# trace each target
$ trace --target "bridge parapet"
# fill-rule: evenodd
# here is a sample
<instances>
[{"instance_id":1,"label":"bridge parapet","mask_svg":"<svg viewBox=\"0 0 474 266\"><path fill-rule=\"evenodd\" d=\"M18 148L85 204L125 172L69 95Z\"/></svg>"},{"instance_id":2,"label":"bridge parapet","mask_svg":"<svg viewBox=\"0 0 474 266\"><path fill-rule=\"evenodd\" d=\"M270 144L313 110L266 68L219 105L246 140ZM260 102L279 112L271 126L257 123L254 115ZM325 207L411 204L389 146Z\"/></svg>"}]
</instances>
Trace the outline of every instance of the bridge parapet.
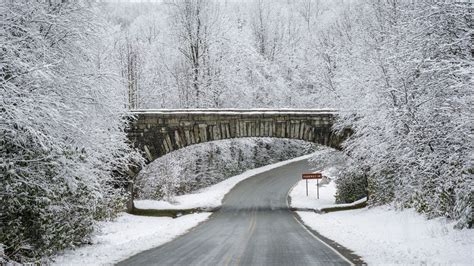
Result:
<instances>
[{"instance_id":1,"label":"bridge parapet","mask_svg":"<svg viewBox=\"0 0 474 266\"><path fill-rule=\"evenodd\" d=\"M270 137L296 139L312 142L332 147L339 148L341 143L350 132L346 132L342 135L337 135L332 132L332 126L337 113L333 110L282 109L278 110L260 109L168 109L164 110L136 110L131 113L137 118L132 123L128 131L128 136L133 145L144 151L149 162L169 152L191 145L216 140L247 137Z\"/></svg>"}]
</instances>

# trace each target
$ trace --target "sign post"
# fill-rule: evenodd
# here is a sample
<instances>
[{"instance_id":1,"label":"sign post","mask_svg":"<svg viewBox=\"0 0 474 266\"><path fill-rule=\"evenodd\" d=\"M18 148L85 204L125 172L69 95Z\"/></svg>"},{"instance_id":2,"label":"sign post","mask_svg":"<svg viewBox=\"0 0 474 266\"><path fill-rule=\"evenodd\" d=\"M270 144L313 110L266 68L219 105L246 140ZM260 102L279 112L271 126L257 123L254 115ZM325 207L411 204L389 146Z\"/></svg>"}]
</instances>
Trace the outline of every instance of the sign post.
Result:
<instances>
[{"instance_id":1,"label":"sign post","mask_svg":"<svg viewBox=\"0 0 474 266\"><path fill-rule=\"evenodd\" d=\"M319 199L319 179L317 179L317 199Z\"/></svg>"},{"instance_id":2,"label":"sign post","mask_svg":"<svg viewBox=\"0 0 474 266\"><path fill-rule=\"evenodd\" d=\"M308 196L308 179L306 179L306 196Z\"/></svg>"},{"instance_id":3,"label":"sign post","mask_svg":"<svg viewBox=\"0 0 474 266\"><path fill-rule=\"evenodd\" d=\"M306 180L306 194L308 197L308 179L316 179L317 181L317 199L319 199L319 179L322 179L322 174L320 173L303 173L301 178Z\"/></svg>"}]
</instances>

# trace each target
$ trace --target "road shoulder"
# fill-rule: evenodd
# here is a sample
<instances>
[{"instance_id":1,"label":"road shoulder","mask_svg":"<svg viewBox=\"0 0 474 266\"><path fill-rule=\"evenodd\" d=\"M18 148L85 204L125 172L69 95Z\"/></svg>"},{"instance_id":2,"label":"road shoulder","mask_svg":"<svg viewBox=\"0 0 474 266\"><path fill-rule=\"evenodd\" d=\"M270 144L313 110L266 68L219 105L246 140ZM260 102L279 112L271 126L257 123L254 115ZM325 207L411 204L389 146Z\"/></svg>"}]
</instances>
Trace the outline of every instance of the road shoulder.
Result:
<instances>
[{"instance_id":1,"label":"road shoulder","mask_svg":"<svg viewBox=\"0 0 474 266\"><path fill-rule=\"evenodd\" d=\"M362 257L356 254L351 250L341 245L335 241L328 238L322 235L318 232L312 228L306 225L298 213L299 212L294 212L294 217L298 222L301 226L302 226L311 234L317 239L333 249L334 250L347 260L354 265L366 265L365 261L362 258Z\"/></svg>"},{"instance_id":2,"label":"road shoulder","mask_svg":"<svg viewBox=\"0 0 474 266\"><path fill-rule=\"evenodd\" d=\"M309 197L309 190L308 192L308 196L304 197L305 181L301 180L296 182L294 186L289 189L287 196L287 205L293 212L295 220L315 238L329 247L350 263L354 265L366 265L362 257L356 254L351 250L332 240L322 235L304 222L296 210L301 209L306 209L306 212L316 215L321 212L321 207L333 207L335 199L334 197L335 189L334 182L329 182L329 184L325 184L319 188L321 190L319 195L322 200L318 201L316 194L311 190L312 197ZM310 181L312 188L317 183L313 180Z\"/></svg>"},{"instance_id":3,"label":"road shoulder","mask_svg":"<svg viewBox=\"0 0 474 266\"><path fill-rule=\"evenodd\" d=\"M470 265L474 259L474 229L453 229L455 222L445 218L428 219L412 209L399 210L391 206L384 206L357 208L353 206L362 207L364 202L356 202L356 204L334 204L335 187L330 184L320 187L320 200L316 197L315 184L310 185L310 194L306 196L305 182L297 182L289 195L292 210L306 210L304 211L295 211L295 217L314 235L335 249L355 264L361 264L366 263L375 265L394 264L408 265L412 264L429 265ZM329 208L334 212L323 212Z\"/></svg>"}]
</instances>

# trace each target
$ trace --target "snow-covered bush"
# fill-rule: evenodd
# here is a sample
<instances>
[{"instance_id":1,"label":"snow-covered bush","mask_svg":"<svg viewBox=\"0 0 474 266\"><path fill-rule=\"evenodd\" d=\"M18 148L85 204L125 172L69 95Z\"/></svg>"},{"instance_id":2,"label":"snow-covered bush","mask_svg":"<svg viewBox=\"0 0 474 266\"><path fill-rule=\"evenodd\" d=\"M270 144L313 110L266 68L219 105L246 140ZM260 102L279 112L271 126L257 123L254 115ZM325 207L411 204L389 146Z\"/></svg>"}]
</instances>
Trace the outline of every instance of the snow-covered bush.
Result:
<instances>
[{"instance_id":1,"label":"snow-covered bush","mask_svg":"<svg viewBox=\"0 0 474 266\"><path fill-rule=\"evenodd\" d=\"M141 158L127 146L124 130L126 119L124 94L102 66L110 63L100 45L100 37L103 32L91 4L87 1L1 1L0 6L0 102L0 245L7 260L23 262L36 260L41 257L51 255L59 250L86 242L89 234L93 231L95 220L113 216L123 199L122 184L117 184L113 176L121 174L129 161Z\"/></svg>"},{"instance_id":2,"label":"snow-covered bush","mask_svg":"<svg viewBox=\"0 0 474 266\"><path fill-rule=\"evenodd\" d=\"M337 188L336 196L336 203L351 203L367 196L367 176L362 173L358 175L352 173L348 173L345 175L341 175L335 180Z\"/></svg>"},{"instance_id":3,"label":"snow-covered bush","mask_svg":"<svg viewBox=\"0 0 474 266\"><path fill-rule=\"evenodd\" d=\"M215 141L193 145L173 152L157 159L145 167L137 177L137 189L141 199L163 199L172 200L173 196L191 192L211 185L250 169L285 160L313 152L320 147L315 144L297 140L269 138L244 138Z\"/></svg>"},{"instance_id":4,"label":"snow-covered bush","mask_svg":"<svg viewBox=\"0 0 474 266\"><path fill-rule=\"evenodd\" d=\"M335 195L336 199L336 203L351 203L364 197L367 197L368 191L368 179L366 173L368 172L361 170L355 162L343 152L331 148L325 147L325 148L318 150L310 160L316 169L320 171L330 169L334 177L337 190Z\"/></svg>"}]
</instances>

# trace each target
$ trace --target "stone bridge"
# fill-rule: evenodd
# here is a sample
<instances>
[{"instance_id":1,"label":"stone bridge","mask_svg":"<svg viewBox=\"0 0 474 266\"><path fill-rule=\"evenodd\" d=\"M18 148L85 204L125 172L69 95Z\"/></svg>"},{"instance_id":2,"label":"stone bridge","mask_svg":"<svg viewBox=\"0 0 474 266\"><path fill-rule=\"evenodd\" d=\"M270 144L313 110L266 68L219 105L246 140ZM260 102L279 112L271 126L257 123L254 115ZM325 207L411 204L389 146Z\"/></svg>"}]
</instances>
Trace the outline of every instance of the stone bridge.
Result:
<instances>
[{"instance_id":1,"label":"stone bridge","mask_svg":"<svg viewBox=\"0 0 474 266\"><path fill-rule=\"evenodd\" d=\"M340 135L333 134L332 127L336 112L332 110L306 110L284 109L277 110L259 109L244 110L240 109L176 109L174 110L137 110L132 112L136 117L128 130L128 136L133 145L143 151L149 161L175 150L194 144L223 139L250 137L272 137L304 140L340 149L341 142L351 133L347 131Z\"/></svg>"}]
</instances>

